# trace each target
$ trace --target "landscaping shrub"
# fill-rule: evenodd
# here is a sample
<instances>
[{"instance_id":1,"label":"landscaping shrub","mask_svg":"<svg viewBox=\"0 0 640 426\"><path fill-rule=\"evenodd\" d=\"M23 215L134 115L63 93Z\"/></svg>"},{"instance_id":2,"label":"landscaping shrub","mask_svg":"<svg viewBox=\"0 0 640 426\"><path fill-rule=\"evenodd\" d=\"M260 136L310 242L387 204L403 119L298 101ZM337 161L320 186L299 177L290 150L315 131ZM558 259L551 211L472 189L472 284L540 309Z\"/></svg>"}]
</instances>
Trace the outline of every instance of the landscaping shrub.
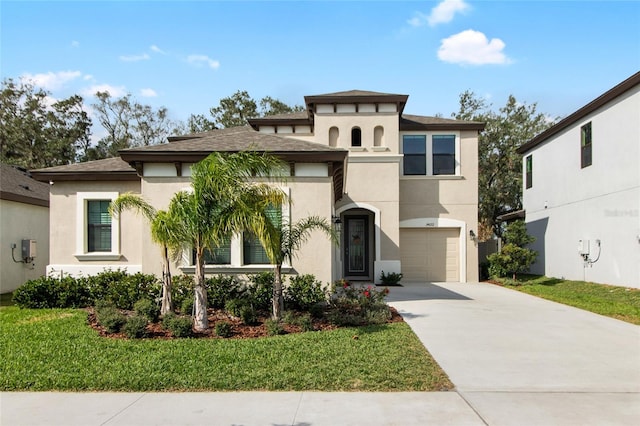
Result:
<instances>
[{"instance_id":1,"label":"landscaping shrub","mask_svg":"<svg viewBox=\"0 0 640 426\"><path fill-rule=\"evenodd\" d=\"M181 305L180 306L180 310L181 314L186 315L192 315L195 301L194 300L194 295L193 297L184 299Z\"/></svg>"},{"instance_id":2,"label":"landscaping shrub","mask_svg":"<svg viewBox=\"0 0 640 426\"><path fill-rule=\"evenodd\" d=\"M271 319L267 319L265 322L266 329L269 336L281 335L286 333L285 329L279 321Z\"/></svg>"},{"instance_id":3,"label":"landscaping shrub","mask_svg":"<svg viewBox=\"0 0 640 426\"><path fill-rule=\"evenodd\" d=\"M90 306L93 304L93 300L85 278L80 278L76 279L68 276L58 280L58 307L63 308L78 308Z\"/></svg>"},{"instance_id":4,"label":"landscaping shrub","mask_svg":"<svg viewBox=\"0 0 640 426\"><path fill-rule=\"evenodd\" d=\"M148 322L146 317L139 315L135 315L128 318L122 328L123 333L130 338L142 338L147 336L146 325L147 327Z\"/></svg>"},{"instance_id":5,"label":"landscaping shrub","mask_svg":"<svg viewBox=\"0 0 640 426\"><path fill-rule=\"evenodd\" d=\"M96 275L86 277L85 279L90 289L93 300L104 299L110 301L117 307L123 309L131 310L136 301L144 297L154 300L160 298L161 287L155 276L148 274L137 273L129 276L126 271L118 269L119 270L106 270Z\"/></svg>"},{"instance_id":6,"label":"landscaping shrub","mask_svg":"<svg viewBox=\"0 0 640 426\"><path fill-rule=\"evenodd\" d=\"M175 307L181 308L183 305L183 301L187 299L193 301L194 299L194 284L193 277L190 275L181 274L183 275L176 275L172 276L172 287L171 291L172 297L172 302ZM189 309L189 314L191 311Z\"/></svg>"},{"instance_id":7,"label":"landscaping shrub","mask_svg":"<svg viewBox=\"0 0 640 426\"><path fill-rule=\"evenodd\" d=\"M321 282L316 280L315 276L311 274L291 276L289 284L284 291L284 298L285 304L288 308L306 311L316 304L326 300L326 294Z\"/></svg>"},{"instance_id":8,"label":"landscaping shrub","mask_svg":"<svg viewBox=\"0 0 640 426\"><path fill-rule=\"evenodd\" d=\"M166 313L163 319L163 327L169 330L176 337L190 337L193 333L193 323L191 317L182 316L178 316L172 313Z\"/></svg>"},{"instance_id":9,"label":"landscaping shrub","mask_svg":"<svg viewBox=\"0 0 640 426\"><path fill-rule=\"evenodd\" d=\"M148 299L144 298L137 301L134 306L134 309L137 314L145 318L151 322L157 322L160 314L160 309L157 303Z\"/></svg>"},{"instance_id":10,"label":"landscaping shrub","mask_svg":"<svg viewBox=\"0 0 640 426\"><path fill-rule=\"evenodd\" d=\"M110 306L106 306L96 311L96 316L99 323L110 333L118 333L127 321L127 317L116 308Z\"/></svg>"},{"instance_id":11,"label":"landscaping shrub","mask_svg":"<svg viewBox=\"0 0 640 426\"><path fill-rule=\"evenodd\" d=\"M341 287L337 286L336 293L332 299L331 310L329 314L329 319L334 325L343 326L353 326L385 323L390 317L390 313L389 308L384 300L389 292L388 288L378 290L374 287L370 286L366 287L353 287L346 284Z\"/></svg>"},{"instance_id":12,"label":"landscaping shrub","mask_svg":"<svg viewBox=\"0 0 640 426\"><path fill-rule=\"evenodd\" d=\"M382 284L387 285L398 285L398 284L401 280L404 274L400 273L389 272L386 275L384 271L381 271L381 277L380 277Z\"/></svg>"},{"instance_id":13,"label":"landscaping shrub","mask_svg":"<svg viewBox=\"0 0 640 426\"><path fill-rule=\"evenodd\" d=\"M233 333L232 330L232 325L229 323L225 321L220 321L222 322L217 322L215 325L215 332L217 336L225 338L231 337Z\"/></svg>"},{"instance_id":14,"label":"landscaping shrub","mask_svg":"<svg viewBox=\"0 0 640 426\"><path fill-rule=\"evenodd\" d=\"M273 295L274 279L274 272L267 271L249 276L250 283L247 287L247 293L255 309L263 311L271 309Z\"/></svg>"},{"instance_id":15,"label":"landscaping shrub","mask_svg":"<svg viewBox=\"0 0 640 426\"><path fill-rule=\"evenodd\" d=\"M246 325L251 325L256 324L258 319L257 314L254 308L249 304L243 304L240 309L240 318L242 322Z\"/></svg>"},{"instance_id":16,"label":"landscaping shrub","mask_svg":"<svg viewBox=\"0 0 640 426\"><path fill-rule=\"evenodd\" d=\"M241 299L232 299L227 301L224 307L224 310L231 315L235 317L240 317L241 315L241 311L243 306L245 306L247 302Z\"/></svg>"},{"instance_id":17,"label":"landscaping shrub","mask_svg":"<svg viewBox=\"0 0 640 426\"><path fill-rule=\"evenodd\" d=\"M13 302L18 306L22 308L76 308L90 306L92 303L91 295L84 279L76 279L69 276L61 278L46 277L45 276L26 282L13 292Z\"/></svg>"},{"instance_id":18,"label":"landscaping shrub","mask_svg":"<svg viewBox=\"0 0 640 426\"><path fill-rule=\"evenodd\" d=\"M58 279L43 276L33 280L29 280L15 290L13 294L13 303L22 308L29 308L33 309L46 308L53 308L58 307Z\"/></svg>"},{"instance_id":19,"label":"landscaping shrub","mask_svg":"<svg viewBox=\"0 0 640 426\"><path fill-rule=\"evenodd\" d=\"M239 284L233 276L216 275L206 280L207 295L209 307L220 309L224 308L227 301L233 299L241 297L243 292Z\"/></svg>"}]
</instances>

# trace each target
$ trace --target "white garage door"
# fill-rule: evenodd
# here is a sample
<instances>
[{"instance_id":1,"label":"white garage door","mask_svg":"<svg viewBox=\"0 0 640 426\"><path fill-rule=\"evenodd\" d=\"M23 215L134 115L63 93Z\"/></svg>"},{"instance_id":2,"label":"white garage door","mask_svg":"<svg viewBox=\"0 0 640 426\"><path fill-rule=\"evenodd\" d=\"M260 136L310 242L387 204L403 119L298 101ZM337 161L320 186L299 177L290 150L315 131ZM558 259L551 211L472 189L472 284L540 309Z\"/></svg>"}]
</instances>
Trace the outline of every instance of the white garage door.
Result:
<instances>
[{"instance_id":1,"label":"white garage door","mask_svg":"<svg viewBox=\"0 0 640 426\"><path fill-rule=\"evenodd\" d=\"M443 228L421 229L406 228L400 230L400 250L402 266L403 281L414 282L434 281L439 282L454 282L459 281L459 228Z\"/></svg>"}]
</instances>

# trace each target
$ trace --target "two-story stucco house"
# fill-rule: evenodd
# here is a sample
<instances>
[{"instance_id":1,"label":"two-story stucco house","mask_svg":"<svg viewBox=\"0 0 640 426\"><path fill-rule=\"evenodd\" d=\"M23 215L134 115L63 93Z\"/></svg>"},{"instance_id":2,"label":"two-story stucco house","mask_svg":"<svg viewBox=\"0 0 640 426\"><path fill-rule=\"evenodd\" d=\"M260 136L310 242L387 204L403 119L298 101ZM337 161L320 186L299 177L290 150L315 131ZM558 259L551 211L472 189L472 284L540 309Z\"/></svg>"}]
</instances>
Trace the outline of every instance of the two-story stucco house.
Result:
<instances>
[{"instance_id":1,"label":"two-story stucco house","mask_svg":"<svg viewBox=\"0 0 640 426\"><path fill-rule=\"evenodd\" d=\"M531 246L539 252L537 263L532 266L531 272L549 276L640 288L640 71L520 147L518 151L523 155L523 201L528 232L538 240Z\"/></svg>"},{"instance_id":2,"label":"two-story stucco house","mask_svg":"<svg viewBox=\"0 0 640 426\"><path fill-rule=\"evenodd\" d=\"M291 265L284 265L284 272L314 274L320 281L329 282L340 278L379 282L381 272L403 272L405 281L477 281L477 247L470 231L477 232L478 175L477 142L483 123L402 114L409 96L362 91L349 91L305 97L306 112L250 119L250 125L170 138L167 144L123 150L117 158L38 170L33 173L39 179L51 182L51 260L47 273L91 274L108 267L161 274L159 248L153 244L144 220L131 213L124 213L117 221L106 214L108 202L127 190L138 193L157 208L166 208L174 193L190 186L190 166L215 151L235 152L249 149L278 156L290 165L287 180L283 187L291 201L281 208L281 214L292 223L311 214L323 217L340 227L340 244L336 247L322 233L314 234ZM250 273L270 268L258 242L238 234L210 256L206 269L208 273ZM176 266L186 273L193 272L192 259L185 255L182 264Z\"/></svg>"}]
</instances>

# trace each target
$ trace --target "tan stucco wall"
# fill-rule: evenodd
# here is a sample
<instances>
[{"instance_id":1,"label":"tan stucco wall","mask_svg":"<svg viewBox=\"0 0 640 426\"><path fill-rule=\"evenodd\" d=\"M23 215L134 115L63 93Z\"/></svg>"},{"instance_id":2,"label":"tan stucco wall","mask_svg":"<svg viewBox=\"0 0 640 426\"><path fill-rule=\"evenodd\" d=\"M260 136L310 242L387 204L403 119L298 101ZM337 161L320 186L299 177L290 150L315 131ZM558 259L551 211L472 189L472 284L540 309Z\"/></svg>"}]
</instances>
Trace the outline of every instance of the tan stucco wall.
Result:
<instances>
[{"instance_id":1,"label":"tan stucco wall","mask_svg":"<svg viewBox=\"0 0 640 426\"><path fill-rule=\"evenodd\" d=\"M51 186L50 205L51 221L50 244L50 264L55 265L81 265L109 265L125 268L129 265L140 265L142 261L141 250L141 240L142 230L148 227L146 220L130 211L124 211L120 217L120 252L122 256L120 260L96 261L78 260L74 255L76 251L76 234L78 221L84 218L77 218L77 192L117 192L121 194L125 192L140 193L140 184L136 182L70 182L60 181Z\"/></svg>"},{"instance_id":2,"label":"tan stucco wall","mask_svg":"<svg viewBox=\"0 0 640 426\"><path fill-rule=\"evenodd\" d=\"M477 243L470 238L469 231L473 230L476 236L478 223L477 215L478 201L478 169L477 132L461 132L461 157L460 162L461 176L425 177L403 177L400 181L400 221L425 218L450 219L464 222L466 226L466 260L467 282L473 282L478 280L478 264Z\"/></svg>"},{"instance_id":3,"label":"tan stucco wall","mask_svg":"<svg viewBox=\"0 0 640 426\"><path fill-rule=\"evenodd\" d=\"M315 114L314 119L314 135L300 135L296 134L286 135L294 138L329 145L329 131L331 127L337 127L339 131L338 143L336 147L346 149L351 148L351 129L358 126L361 130L361 135L362 147L369 153L373 151L374 139L374 130L376 126L381 126L384 130L384 142L383 146L388 148L388 153L399 153L399 119L397 113L360 113L354 114L342 113L340 114Z\"/></svg>"},{"instance_id":4,"label":"tan stucco wall","mask_svg":"<svg viewBox=\"0 0 640 426\"><path fill-rule=\"evenodd\" d=\"M28 280L37 278L45 274L46 266L49 262L49 208L5 200L0 200L0 233L2 237L0 247L0 293L11 292ZM36 256L32 263L14 263L12 256L11 244L15 244L14 255L16 260L22 260L21 242L24 238L36 240Z\"/></svg>"}]
</instances>

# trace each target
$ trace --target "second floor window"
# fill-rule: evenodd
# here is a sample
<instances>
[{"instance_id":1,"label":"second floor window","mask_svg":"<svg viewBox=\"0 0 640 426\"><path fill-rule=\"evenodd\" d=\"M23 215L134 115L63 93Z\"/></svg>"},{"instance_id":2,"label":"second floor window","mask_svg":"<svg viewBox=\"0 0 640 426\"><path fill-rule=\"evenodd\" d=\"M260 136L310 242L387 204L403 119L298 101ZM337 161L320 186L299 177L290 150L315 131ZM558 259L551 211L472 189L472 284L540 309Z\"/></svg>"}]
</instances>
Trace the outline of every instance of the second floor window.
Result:
<instances>
[{"instance_id":1,"label":"second floor window","mask_svg":"<svg viewBox=\"0 0 640 426\"><path fill-rule=\"evenodd\" d=\"M525 164L526 169L525 180L526 187L527 189L532 187L532 155L530 155L526 157Z\"/></svg>"},{"instance_id":2,"label":"second floor window","mask_svg":"<svg viewBox=\"0 0 640 426\"><path fill-rule=\"evenodd\" d=\"M353 127L351 131L351 146L354 147L358 147L362 146L361 135L361 129L357 127Z\"/></svg>"},{"instance_id":3,"label":"second floor window","mask_svg":"<svg viewBox=\"0 0 640 426\"><path fill-rule=\"evenodd\" d=\"M426 135L403 135L403 152L404 156L403 163L403 167L404 175L426 175Z\"/></svg>"},{"instance_id":4,"label":"second floor window","mask_svg":"<svg viewBox=\"0 0 640 426\"><path fill-rule=\"evenodd\" d=\"M592 132L591 121L581 127L581 169L592 165Z\"/></svg>"},{"instance_id":5,"label":"second floor window","mask_svg":"<svg viewBox=\"0 0 640 426\"><path fill-rule=\"evenodd\" d=\"M435 135L432 137L433 161L433 175L451 175L455 174L456 163L455 158L455 135Z\"/></svg>"}]
</instances>

